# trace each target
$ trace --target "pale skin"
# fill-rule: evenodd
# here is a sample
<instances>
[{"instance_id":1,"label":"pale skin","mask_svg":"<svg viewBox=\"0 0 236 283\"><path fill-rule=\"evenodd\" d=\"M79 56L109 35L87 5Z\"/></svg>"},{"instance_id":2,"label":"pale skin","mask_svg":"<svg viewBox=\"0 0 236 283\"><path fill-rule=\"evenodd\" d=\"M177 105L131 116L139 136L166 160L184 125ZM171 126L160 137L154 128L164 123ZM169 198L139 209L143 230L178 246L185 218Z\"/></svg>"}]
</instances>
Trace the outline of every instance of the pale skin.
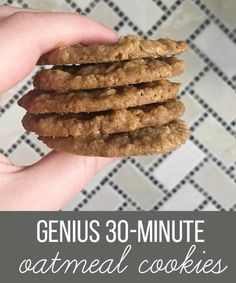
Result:
<instances>
[{"instance_id":1,"label":"pale skin","mask_svg":"<svg viewBox=\"0 0 236 283\"><path fill-rule=\"evenodd\" d=\"M117 41L118 37L114 31L90 19L80 15L65 13L51 13L39 11L17 9L13 7L0 6L0 52L1 56L0 73L1 82L0 85L0 93L1 95L15 85L29 73L35 65L40 55L62 44L69 45L77 43L88 44L99 42L111 43ZM114 160L107 158L81 157L66 153L60 153L52 152L30 167L19 167L15 166L4 156L0 154L0 210L59 210L74 196L79 192L90 179L97 172Z\"/></svg>"}]
</instances>

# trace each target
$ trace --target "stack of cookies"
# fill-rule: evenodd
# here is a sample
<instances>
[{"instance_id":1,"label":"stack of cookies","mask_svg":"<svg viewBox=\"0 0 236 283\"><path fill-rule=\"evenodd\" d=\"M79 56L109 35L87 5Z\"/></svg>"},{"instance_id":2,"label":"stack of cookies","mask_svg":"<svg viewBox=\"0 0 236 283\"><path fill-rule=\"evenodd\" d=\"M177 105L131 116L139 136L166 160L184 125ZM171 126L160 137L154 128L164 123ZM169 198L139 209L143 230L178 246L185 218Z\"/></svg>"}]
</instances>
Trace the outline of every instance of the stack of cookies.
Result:
<instances>
[{"instance_id":1,"label":"stack of cookies","mask_svg":"<svg viewBox=\"0 0 236 283\"><path fill-rule=\"evenodd\" d=\"M184 62L174 56L187 50L188 46L185 42L168 39L148 40L132 35L128 35L120 38L117 43L107 45L103 44L96 44L87 46L77 45L61 48L51 51L40 58L38 64L43 65L56 65L52 68L42 70L34 77L34 84L35 88L20 99L19 105L25 108L27 112L23 119L23 124L26 130L35 132L44 143L58 151L64 151L80 155L114 157L138 155L146 155L169 152L177 148L187 140L188 130L185 123L178 118L184 113L184 106L177 98L180 84L168 81L167 78L182 74L184 67Z\"/></svg>"}]
</instances>

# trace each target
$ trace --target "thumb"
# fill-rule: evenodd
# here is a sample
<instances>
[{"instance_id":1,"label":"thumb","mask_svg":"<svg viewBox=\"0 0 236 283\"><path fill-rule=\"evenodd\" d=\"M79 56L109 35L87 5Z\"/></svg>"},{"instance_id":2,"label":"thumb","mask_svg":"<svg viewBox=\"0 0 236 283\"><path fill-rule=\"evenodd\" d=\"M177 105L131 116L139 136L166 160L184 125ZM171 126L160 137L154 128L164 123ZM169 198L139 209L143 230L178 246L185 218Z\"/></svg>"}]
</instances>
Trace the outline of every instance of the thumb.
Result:
<instances>
[{"instance_id":1,"label":"thumb","mask_svg":"<svg viewBox=\"0 0 236 283\"><path fill-rule=\"evenodd\" d=\"M46 13L42 12L38 13L28 12L17 12L8 17L0 23L0 44L1 59L0 74L1 80L0 89L0 93L6 91L29 73L32 69L42 54L61 45L71 45L77 43L86 44L102 42L113 42L117 40L117 34L108 28L84 16L75 14L61 13ZM17 68L16 66L21 66Z\"/></svg>"},{"instance_id":2,"label":"thumb","mask_svg":"<svg viewBox=\"0 0 236 283\"><path fill-rule=\"evenodd\" d=\"M87 44L95 42L113 42L117 40L117 34L104 26L85 17L73 14L59 13L43 13L21 12L10 15L0 23L1 61L0 74L1 80L0 93L8 89L29 73L37 61L40 55L57 46L63 44L65 45L77 43ZM90 157L79 157L64 153L57 153L53 152L47 156L33 166L26 168L17 168L9 164L3 165L0 159L0 176L1 180L0 185L0 201L1 209L16 210L58 210L86 184L93 174L112 161L111 159ZM14 66L20 66L18 69Z\"/></svg>"},{"instance_id":3,"label":"thumb","mask_svg":"<svg viewBox=\"0 0 236 283\"><path fill-rule=\"evenodd\" d=\"M10 202L6 203L6 207L3 207L3 210L59 210L74 196L80 191L91 178L96 173L114 160L109 158L89 157L81 157L66 153L60 153L52 152L30 167L23 168L13 173L9 187L5 188L11 196Z\"/></svg>"}]
</instances>

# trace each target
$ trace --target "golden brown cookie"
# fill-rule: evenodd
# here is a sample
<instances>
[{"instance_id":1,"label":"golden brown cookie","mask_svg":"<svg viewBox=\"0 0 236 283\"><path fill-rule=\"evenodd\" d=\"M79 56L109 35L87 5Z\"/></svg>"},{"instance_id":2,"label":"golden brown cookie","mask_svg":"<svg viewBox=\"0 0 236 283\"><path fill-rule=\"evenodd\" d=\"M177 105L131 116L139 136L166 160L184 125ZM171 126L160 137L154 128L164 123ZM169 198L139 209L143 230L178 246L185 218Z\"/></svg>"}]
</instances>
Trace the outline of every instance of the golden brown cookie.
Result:
<instances>
[{"instance_id":1,"label":"golden brown cookie","mask_svg":"<svg viewBox=\"0 0 236 283\"><path fill-rule=\"evenodd\" d=\"M179 75L183 72L184 66L184 61L173 57L160 60L156 59L136 59L129 61L125 61L92 65L78 66L69 66L53 67L55 68L40 71L34 78L34 86L39 89L46 90L71 90L88 89L114 87L124 85L136 84L144 82L147 82Z\"/></svg>"},{"instance_id":2,"label":"golden brown cookie","mask_svg":"<svg viewBox=\"0 0 236 283\"><path fill-rule=\"evenodd\" d=\"M64 93L34 90L22 97L17 103L31 113L48 113L52 112L59 113L66 113L93 112L102 111L110 109L118 109L138 106L152 103L161 102L166 100L175 98L179 90L180 84L171 82L165 80L161 80L152 82L122 87L92 90L69 91Z\"/></svg>"},{"instance_id":3,"label":"golden brown cookie","mask_svg":"<svg viewBox=\"0 0 236 283\"><path fill-rule=\"evenodd\" d=\"M173 150L177 148L185 142L188 136L188 130L184 121L176 120L161 126L143 128L132 132L107 135L83 137L41 137L39 138L50 147L58 151L64 151L79 155L92 156L115 157L121 157L137 155L145 155L165 153Z\"/></svg>"},{"instance_id":4,"label":"golden brown cookie","mask_svg":"<svg viewBox=\"0 0 236 283\"><path fill-rule=\"evenodd\" d=\"M87 46L81 45L79 44L71 46L61 47L57 49L53 50L42 56L39 60L38 65L48 65L77 64L96 63L107 62L120 61L132 59L143 58L153 58L171 56L184 52L188 49L187 43L183 41L177 41L169 39L146 40L141 37L133 35L121 36L117 43L111 44L95 44Z\"/></svg>"},{"instance_id":5,"label":"golden brown cookie","mask_svg":"<svg viewBox=\"0 0 236 283\"><path fill-rule=\"evenodd\" d=\"M72 136L76 137L78 136L99 135L133 131L140 128L151 126L155 126L167 123L183 115L184 111L184 106L179 100L170 100L160 104L153 104L132 108L91 113L69 114L64 115L56 114L44 114L38 115L27 113L22 120L24 128L28 131L36 132L39 136L54 136L63 137Z\"/></svg>"}]
</instances>

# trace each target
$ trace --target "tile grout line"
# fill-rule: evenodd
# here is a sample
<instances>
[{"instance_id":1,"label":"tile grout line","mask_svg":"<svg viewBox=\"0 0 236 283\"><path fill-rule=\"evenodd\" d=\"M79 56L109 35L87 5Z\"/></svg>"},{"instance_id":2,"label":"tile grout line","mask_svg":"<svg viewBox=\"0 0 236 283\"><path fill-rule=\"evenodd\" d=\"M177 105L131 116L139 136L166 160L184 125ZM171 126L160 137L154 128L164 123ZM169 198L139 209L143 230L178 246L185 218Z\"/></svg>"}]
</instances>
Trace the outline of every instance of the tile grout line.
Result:
<instances>
[{"instance_id":1,"label":"tile grout line","mask_svg":"<svg viewBox=\"0 0 236 283\"><path fill-rule=\"evenodd\" d=\"M211 70L212 69L226 84L231 87L234 92L235 92L236 88L236 84L235 86L231 81L223 72L211 59L197 47L194 43L190 42L189 44L192 49L200 58L204 60L205 64L207 64Z\"/></svg>"},{"instance_id":2,"label":"tile grout line","mask_svg":"<svg viewBox=\"0 0 236 283\"><path fill-rule=\"evenodd\" d=\"M200 143L198 139L192 135L190 137L191 142L192 141L193 141L195 145L199 147L199 149L201 149L211 161L225 173L228 177L230 179L234 182L236 183L236 179L232 179L230 175L227 171L227 169L225 165L223 165L222 161L219 159L213 154L201 143Z\"/></svg>"},{"instance_id":3,"label":"tile grout line","mask_svg":"<svg viewBox=\"0 0 236 283\"><path fill-rule=\"evenodd\" d=\"M186 184L186 180L190 182L190 184L192 184L194 188L198 190L203 196L207 197L207 200L217 207L217 209L221 210L225 210L219 203L202 188L195 182L192 178L196 172L198 172L208 161L208 157L205 157L198 165L185 176L184 180L181 180L169 193L167 197L168 198L164 198L165 202L170 198L178 191L181 189L182 185ZM155 207L154 205L153 211L154 210L159 210L159 209L164 203L163 204L160 200Z\"/></svg>"},{"instance_id":4,"label":"tile grout line","mask_svg":"<svg viewBox=\"0 0 236 283\"><path fill-rule=\"evenodd\" d=\"M128 205L129 203L127 201L123 201L121 205L119 206L118 206L117 210L120 211L124 211L124 210Z\"/></svg>"},{"instance_id":5,"label":"tile grout line","mask_svg":"<svg viewBox=\"0 0 236 283\"><path fill-rule=\"evenodd\" d=\"M225 209L207 192L197 183L194 179L190 178L190 185L191 183L196 190L197 190L207 198L208 202L212 203L218 210L225 211Z\"/></svg>"},{"instance_id":6,"label":"tile grout line","mask_svg":"<svg viewBox=\"0 0 236 283\"><path fill-rule=\"evenodd\" d=\"M196 90L191 89L189 92L192 97L194 97L194 98L207 112L207 114L210 114L212 118L216 120L217 122L221 124L222 127L234 137L236 138L236 133L232 128L217 112L213 110L213 108L209 106L209 104L204 101L195 91ZM194 129L193 130L194 132Z\"/></svg>"},{"instance_id":7,"label":"tile grout line","mask_svg":"<svg viewBox=\"0 0 236 283\"><path fill-rule=\"evenodd\" d=\"M11 145L7 150L6 154L7 157L13 153L23 141L27 144L41 157L43 157L45 154L42 150L29 139L27 139L27 137L29 134L30 133L26 132L20 136L16 141L16 142Z\"/></svg>"},{"instance_id":8,"label":"tile grout line","mask_svg":"<svg viewBox=\"0 0 236 283\"><path fill-rule=\"evenodd\" d=\"M186 183L190 178L192 176L202 167L203 167L206 162L207 162L207 158L206 157L201 161L189 172L185 175L184 179L183 179L166 194L166 196L165 196L159 201L157 203L151 210L159 210L160 207L164 205L164 203L176 193L177 193L177 191L181 189L182 185L186 184Z\"/></svg>"},{"instance_id":9,"label":"tile grout line","mask_svg":"<svg viewBox=\"0 0 236 283\"><path fill-rule=\"evenodd\" d=\"M189 36L187 40L186 40L192 50L200 57L208 67L209 68L210 68L234 90L236 89L236 86L232 83L230 78L228 78L220 68L203 52L195 45L193 41L197 38L197 36L201 34L201 32L212 22L208 19L207 19L202 23L201 23L197 29Z\"/></svg>"},{"instance_id":10,"label":"tile grout line","mask_svg":"<svg viewBox=\"0 0 236 283\"><path fill-rule=\"evenodd\" d=\"M143 36L144 36L144 32L136 25L135 25L133 21L129 19L130 18L126 15L125 15L124 11L119 8L113 1L109 0L104 0L105 3L120 17L124 23L126 23L132 28L134 32L138 33L138 35Z\"/></svg>"},{"instance_id":11,"label":"tile grout line","mask_svg":"<svg viewBox=\"0 0 236 283\"><path fill-rule=\"evenodd\" d=\"M230 32L230 29L214 14L207 6L207 5L200 0L194 0L194 3L205 13L207 17L214 21L214 22L220 29L223 33L227 35L228 39L230 39L235 45L236 41L236 38L233 32Z\"/></svg>"},{"instance_id":12,"label":"tile grout line","mask_svg":"<svg viewBox=\"0 0 236 283\"><path fill-rule=\"evenodd\" d=\"M162 11L164 13L168 10L167 6L162 2L164 1L158 0L152 0L152 2L156 4Z\"/></svg>"},{"instance_id":13,"label":"tile grout line","mask_svg":"<svg viewBox=\"0 0 236 283\"><path fill-rule=\"evenodd\" d=\"M0 118L20 97L24 95L25 91L27 91L31 85L31 80L30 80L26 82L18 92L14 96L10 98L4 106L1 106L0 114Z\"/></svg>"},{"instance_id":14,"label":"tile grout line","mask_svg":"<svg viewBox=\"0 0 236 283\"><path fill-rule=\"evenodd\" d=\"M203 200L197 207L194 211L201 211L205 208L208 203L209 205L209 201L207 197L206 199Z\"/></svg>"},{"instance_id":15,"label":"tile grout line","mask_svg":"<svg viewBox=\"0 0 236 283\"><path fill-rule=\"evenodd\" d=\"M161 182L157 180L154 176L150 175L149 171L144 169L143 167L135 158L131 157L130 160L131 163L135 165L135 166L143 175L149 179L149 180L153 185L158 187L158 189L160 189L163 193L167 193L168 191Z\"/></svg>"},{"instance_id":16,"label":"tile grout line","mask_svg":"<svg viewBox=\"0 0 236 283\"><path fill-rule=\"evenodd\" d=\"M169 18L172 14L184 1L185 0L178 0L168 9L167 9L165 14L163 15L162 15L161 19L160 19L152 26L150 30L148 30L146 34L148 35L146 36L151 36L153 35L155 31L157 31L160 26ZM156 0L152 0L154 1Z\"/></svg>"},{"instance_id":17,"label":"tile grout line","mask_svg":"<svg viewBox=\"0 0 236 283\"><path fill-rule=\"evenodd\" d=\"M139 203L133 200L131 196L126 192L117 184L112 180L111 181L110 179L108 184L117 192L129 203L139 211L143 210Z\"/></svg>"},{"instance_id":18,"label":"tile grout line","mask_svg":"<svg viewBox=\"0 0 236 283\"><path fill-rule=\"evenodd\" d=\"M126 165L127 159L123 159L112 169L111 170L99 183L100 184L96 186L95 189L92 190L92 195L86 191L84 190L80 191L86 196L90 195L89 196L89 198L92 198L110 179L118 170L117 168L121 168L125 163ZM83 204L80 203L75 207L77 211L78 210L83 207ZM87 202L87 197L86 199L86 204Z\"/></svg>"},{"instance_id":19,"label":"tile grout line","mask_svg":"<svg viewBox=\"0 0 236 283\"><path fill-rule=\"evenodd\" d=\"M113 180L110 180L110 178L107 178L103 185L105 184L109 184L110 187L115 190L118 194L122 196L125 201L125 202L129 203L138 210L142 210L141 206L140 206L125 192L116 184L115 184ZM84 190L81 193L86 197L76 206L76 210L80 210L84 205L88 203L89 200L93 198L96 194L96 193L102 189L102 186L98 185L89 193Z\"/></svg>"}]
</instances>

